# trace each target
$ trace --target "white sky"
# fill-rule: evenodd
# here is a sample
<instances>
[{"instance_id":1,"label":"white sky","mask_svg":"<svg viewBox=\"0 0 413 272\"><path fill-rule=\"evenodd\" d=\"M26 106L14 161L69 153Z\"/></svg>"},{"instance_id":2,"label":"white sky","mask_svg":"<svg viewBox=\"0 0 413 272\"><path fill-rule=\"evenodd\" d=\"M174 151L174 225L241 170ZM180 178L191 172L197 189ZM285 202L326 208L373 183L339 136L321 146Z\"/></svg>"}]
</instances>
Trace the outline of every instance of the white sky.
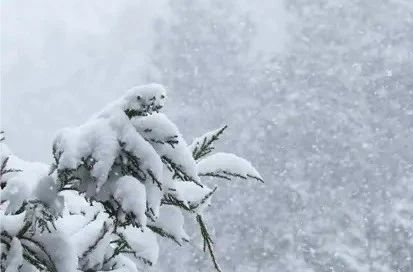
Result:
<instances>
[{"instance_id":1,"label":"white sky","mask_svg":"<svg viewBox=\"0 0 413 272\"><path fill-rule=\"evenodd\" d=\"M152 26L154 18L160 17L167 18L169 9L166 1L108 0L42 0L7 0L1 2L1 99L2 127L6 132L7 141L12 150L18 155L27 160L40 160L48 162L51 160L51 143L57 130L66 126L80 125L94 112L132 86L144 83L143 75L151 68L148 64L152 43L155 37ZM265 54L282 51L286 34L285 25L287 18L280 0L262 0L260 5L255 2L243 0L239 2L242 11L250 12L257 23L258 33L255 43L256 50Z\"/></svg>"}]
</instances>

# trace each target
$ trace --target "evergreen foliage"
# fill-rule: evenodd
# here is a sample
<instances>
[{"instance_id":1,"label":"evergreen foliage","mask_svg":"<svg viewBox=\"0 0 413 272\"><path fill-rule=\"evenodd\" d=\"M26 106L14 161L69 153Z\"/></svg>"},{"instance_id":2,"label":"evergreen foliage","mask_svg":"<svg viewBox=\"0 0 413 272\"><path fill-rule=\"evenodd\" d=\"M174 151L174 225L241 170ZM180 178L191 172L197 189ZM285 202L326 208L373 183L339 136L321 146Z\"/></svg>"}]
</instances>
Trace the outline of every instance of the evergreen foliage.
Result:
<instances>
[{"instance_id":1,"label":"evergreen foliage","mask_svg":"<svg viewBox=\"0 0 413 272\"><path fill-rule=\"evenodd\" d=\"M219 177L215 175L201 174L203 164L209 158L209 165L227 165L232 172L223 172L217 167L217 174L246 179L262 179L254 168L244 160L234 155L223 160L209 155L214 149L212 144L218 140L227 126L199 138L191 145L187 145L177 128L166 116L159 112L166 97L164 88L160 85L152 84L131 89L122 97L107 107L82 126L63 129L56 138L53 145L53 162L49 168L25 162L2 150L1 175L3 200L1 214L2 271L142 271L145 267L154 265L158 257L158 246L156 237L170 239L181 247L190 240L184 229L184 218L198 224L204 243L204 251L208 252L217 271L221 271L213 247L213 240L203 217L204 211L218 187L209 188L200 177L205 176ZM10 155L14 158L12 166L8 166ZM22 169L12 168L20 164Z\"/></svg>"}]
</instances>

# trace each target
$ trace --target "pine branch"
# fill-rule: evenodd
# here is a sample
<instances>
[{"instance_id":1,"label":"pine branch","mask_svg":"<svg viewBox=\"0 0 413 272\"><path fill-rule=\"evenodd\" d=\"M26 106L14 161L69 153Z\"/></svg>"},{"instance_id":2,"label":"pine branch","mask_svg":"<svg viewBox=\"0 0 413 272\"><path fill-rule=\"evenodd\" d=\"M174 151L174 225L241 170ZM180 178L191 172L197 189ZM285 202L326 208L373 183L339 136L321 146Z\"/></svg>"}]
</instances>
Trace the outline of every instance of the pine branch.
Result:
<instances>
[{"instance_id":1,"label":"pine branch","mask_svg":"<svg viewBox=\"0 0 413 272\"><path fill-rule=\"evenodd\" d=\"M169 158L165 156L163 156L161 157L162 161L173 174L173 179L177 178L183 181L190 181L203 188L203 185L197 181L191 176L186 173L182 168L182 166L177 164L174 162Z\"/></svg>"},{"instance_id":2,"label":"pine branch","mask_svg":"<svg viewBox=\"0 0 413 272\"><path fill-rule=\"evenodd\" d=\"M203 238L204 242L204 251L208 250L212 260L215 268L218 272L222 272L216 259L213 248L213 241L209 233L203 220L201 215L199 214L197 214L196 218L198 223L200 227L201 234Z\"/></svg>"},{"instance_id":3,"label":"pine branch","mask_svg":"<svg viewBox=\"0 0 413 272\"><path fill-rule=\"evenodd\" d=\"M57 180L60 182L58 191L62 191L66 188L76 188L76 184L73 182L81 180L79 172L83 169L89 172L92 170L97 161L92 155L90 155L81 158L81 163L75 168L69 168L59 169L58 165L63 151L58 151L55 144L53 147L53 154L55 162L51 166L49 171L49 175L53 174L57 169Z\"/></svg>"},{"instance_id":4,"label":"pine branch","mask_svg":"<svg viewBox=\"0 0 413 272\"><path fill-rule=\"evenodd\" d=\"M119 166L123 175L129 175L134 177L139 180L144 181L147 177L144 170L142 169L141 168L141 164L140 159L131 152L125 149L126 143L119 141L119 145L121 149L121 151L117 159L114 166Z\"/></svg>"},{"instance_id":5,"label":"pine branch","mask_svg":"<svg viewBox=\"0 0 413 272\"><path fill-rule=\"evenodd\" d=\"M178 136L176 135L171 136L165 137L165 139L146 138L145 139L145 140L152 143L161 144L168 144L173 148L175 148L175 145L179 143L178 139L177 141ZM144 132L148 131L145 128Z\"/></svg>"},{"instance_id":6,"label":"pine branch","mask_svg":"<svg viewBox=\"0 0 413 272\"><path fill-rule=\"evenodd\" d=\"M166 194L162 200L161 203L163 205L172 205L187 211L192 211L190 206L186 205L185 202L177 198L174 195L170 194Z\"/></svg>"},{"instance_id":7,"label":"pine branch","mask_svg":"<svg viewBox=\"0 0 413 272\"><path fill-rule=\"evenodd\" d=\"M219 187L215 186L213 190L212 190L202 198L199 202L194 204L190 203L189 203L191 210L193 210L197 208L203 204L208 200L210 199L217 189Z\"/></svg>"},{"instance_id":8,"label":"pine branch","mask_svg":"<svg viewBox=\"0 0 413 272\"><path fill-rule=\"evenodd\" d=\"M37 267L41 267L43 266L48 269L46 269L40 270L43 271L58 272L58 271L54 262L51 256L47 251L45 247L39 242L29 237L23 236L19 236L21 237L17 237L21 240L25 240L36 246L38 248L43 252L47 258L48 259L44 259L39 256L37 256L37 253L29 247L29 246L22 243L23 248L25 249L28 254L24 254L25 259L32 264Z\"/></svg>"},{"instance_id":9,"label":"pine branch","mask_svg":"<svg viewBox=\"0 0 413 272\"><path fill-rule=\"evenodd\" d=\"M109 257L104 259L103 263L103 267L104 266L108 264L113 260L115 259L115 257L121 254L132 254L135 258L140 260L145 264L152 266L154 264L149 260L147 259L137 255L136 253L129 244L123 234L121 233L114 232L114 234L118 236L118 239L114 240L109 243L114 244L115 244L115 248L113 252ZM100 271L110 271L115 269L116 263L116 261L109 270L103 270L103 269Z\"/></svg>"},{"instance_id":10,"label":"pine branch","mask_svg":"<svg viewBox=\"0 0 413 272\"><path fill-rule=\"evenodd\" d=\"M220 178L228 180L231 180L231 178L226 175L219 173L219 171L217 171L215 172L200 173L197 175L201 176L205 176L210 177Z\"/></svg>"},{"instance_id":11,"label":"pine branch","mask_svg":"<svg viewBox=\"0 0 413 272\"><path fill-rule=\"evenodd\" d=\"M129 119L140 116L146 116L153 113L154 112L160 112L158 111L162 109L162 106L156 103L156 96L148 100L150 101L145 101L139 96L136 98L140 104L140 108L138 109L128 109L124 110L125 114L127 115Z\"/></svg>"},{"instance_id":12,"label":"pine branch","mask_svg":"<svg viewBox=\"0 0 413 272\"><path fill-rule=\"evenodd\" d=\"M8 161L9 161L9 157L6 157L3 161L0 167L0 180L5 174L9 173L18 172L22 172L22 170L18 169L6 169ZM7 183L6 181L2 181L0 185L2 190L6 185L7 185Z\"/></svg>"},{"instance_id":13,"label":"pine branch","mask_svg":"<svg viewBox=\"0 0 413 272\"><path fill-rule=\"evenodd\" d=\"M3 232L1 235L0 242L5 245L6 245L7 250L11 249L10 248L10 241L6 240L3 236Z\"/></svg>"},{"instance_id":14,"label":"pine branch","mask_svg":"<svg viewBox=\"0 0 413 272\"><path fill-rule=\"evenodd\" d=\"M104 208L106 213L108 214L109 218L114 218L116 219L118 213L117 212L117 208L116 210L110 201L103 201L105 202L101 202Z\"/></svg>"},{"instance_id":15,"label":"pine branch","mask_svg":"<svg viewBox=\"0 0 413 272\"><path fill-rule=\"evenodd\" d=\"M28 247L24 245L22 245L23 249L24 249L23 256L24 259L31 264L41 271L49 271L47 270L47 266L44 262L43 264L43 260L36 256L36 252L32 250Z\"/></svg>"},{"instance_id":16,"label":"pine branch","mask_svg":"<svg viewBox=\"0 0 413 272\"><path fill-rule=\"evenodd\" d=\"M63 151L58 150L57 145L55 144L53 144L52 151L54 162L55 163L52 163L50 167L49 174L50 176L56 169L57 171L59 163L62 153L63 155Z\"/></svg>"},{"instance_id":17,"label":"pine branch","mask_svg":"<svg viewBox=\"0 0 413 272\"><path fill-rule=\"evenodd\" d=\"M151 169L148 169L146 170L149 176L150 176L153 183L156 184L160 191L162 191L162 185L160 181L156 178Z\"/></svg>"},{"instance_id":18,"label":"pine branch","mask_svg":"<svg viewBox=\"0 0 413 272\"><path fill-rule=\"evenodd\" d=\"M136 258L136 252L132 250L131 246L129 244L123 234L119 233L115 233L119 238L110 242L111 244L115 244L116 245L114 251L109 258L105 259L103 263L103 265L107 264L108 263L117 256L122 253L130 253L134 255Z\"/></svg>"},{"instance_id":19,"label":"pine branch","mask_svg":"<svg viewBox=\"0 0 413 272\"><path fill-rule=\"evenodd\" d=\"M217 187L216 187L212 190L202 198L199 202L186 204L184 201L177 198L174 195L170 194L166 194L162 200L161 203L163 205L170 205L175 206L181 209L185 210L189 212L195 212L195 208L196 209L203 204L209 199L210 199L217 189Z\"/></svg>"},{"instance_id":20,"label":"pine branch","mask_svg":"<svg viewBox=\"0 0 413 272\"><path fill-rule=\"evenodd\" d=\"M147 225L147 227L153 231L155 233L161 236L162 237L168 238L172 240L180 246L182 246L182 245L175 236L167 232L161 228L153 225ZM183 241L188 242L187 240L183 240Z\"/></svg>"},{"instance_id":21,"label":"pine branch","mask_svg":"<svg viewBox=\"0 0 413 272\"><path fill-rule=\"evenodd\" d=\"M13 172L22 172L22 170L18 169L6 169L8 161L9 161L9 157L6 157L3 161L1 165L0 172L0 177L4 175L5 174Z\"/></svg>"},{"instance_id":22,"label":"pine branch","mask_svg":"<svg viewBox=\"0 0 413 272\"><path fill-rule=\"evenodd\" d=\"M261 178L260 177L248 174L246 175L242 175L238 173L232 172L230 172L226 170L220 170L213 172L200 173L197 175L202 176L207 176L211 177L220 178L228 180L232 180L233 177L238 178L240 178L246 180L249 178L254 179L260 182L264 183L264 180Z\"/></svg>"},{"instance_id":23,"label":"pine branch","mask_svg":"<svg viewBox=\"0 0 413 272\"><path fill-rule=\"evenodd\" d=\"M21 172L23 171L19 169L9 168L11 169L6 169L9 159L8 155L2 162L0 168L0 180L3 176L4 175L10 173ZM0 188L3 189L4 189L7 184L7 182L6 181L2 181L0 184ZM1 142L5 140L5 139L4 135L3 137L4 131L0 131L0 142Z\"/></svg>"},{"instance_id":24,"label":"pine branch","mask_svg":"<svg viewBox=\"0 0 413 272\"><path fill-rule=\"evenodd\" d=\"M56 231L55 221L57 218L56 212L48 207L45 203L37 200L30 200L32 201L25 202L20 210L24 210L28 211L26 214L26 218L27 222L30 222L30 229L33 234L38 226L40 229L40 233L42 233L46 230L51 234L50 224Z\"/></svg>"},{"instance_id":25,"label":"pine branch","mask_svg":"<svg viewBox=\"0 0 413 272\"><path fill-rule=\"evenodd\" d=\"M121 205L112 195L111 197L111 201L106 201L101 204L103 204L105 209L109 216L109 218L113 218L114 220L114 232L116 232L117 228L120 227L125 227L130 225L134 227L141 227L141 225L137 224L136 219L136 215L132 212L127 212L123 210ZM122 220L119 219L123 214L123 216Z\"/></svg>"},{"instance_id":26,"label":"pine branch","mask_svg":"<svg viewBox=\"0 0 413 272\"><path fill-rule=\"evenodd\" d=\"M218 140L220 135L227 129L227 125L226 125L220 129L216 130L212 135L208 135L203 137L202 142L197 141L194 145L192 153L193 159L198 160L203 157L207 155L214 150L214 148L213 143Z\"/></svg>"},{"instance_id":27,"label":"pine branch","mask_svg":"<svg viewBox=\"0 0 413 272\"><path fill-rule=\"evenodd\" d=\"M22 237L30 228L32 224L31 222L26 222L22 229L20 230L16 236L18 237Z\"/></svg>"},{"instance_id":28,"label":"pine branch","mask_svg":"<svg viewBox=\"0 0 413 272\"><path fill-rule=\"evenodd\" d=\"M82 259L84 260L92 251L96 249L100 241L102 241L105 236L109 231L109 230L108 226L106 222L104 222L101 230L100 233L92 245L90 245L86 251L81 254L83 255L79 258L82 260Z\"/></svg>"}]
</instances>

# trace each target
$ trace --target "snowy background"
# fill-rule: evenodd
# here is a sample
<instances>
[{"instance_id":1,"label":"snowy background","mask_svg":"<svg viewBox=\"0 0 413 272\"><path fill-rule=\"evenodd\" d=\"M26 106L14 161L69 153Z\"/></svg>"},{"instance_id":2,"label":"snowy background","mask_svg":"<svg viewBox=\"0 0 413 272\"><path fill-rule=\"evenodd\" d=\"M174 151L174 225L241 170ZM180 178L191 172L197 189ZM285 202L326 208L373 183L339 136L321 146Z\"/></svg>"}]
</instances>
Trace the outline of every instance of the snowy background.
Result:
<instances>
[{"instance_id":1,"label":"snowy background","mask_svg":"<svg viewBox=\"0 0 413 272\"><path fill-rule=\"evenodd\" d=\"M413 4L407 0L330 0L192 1L188 0L168 1L102 1L8 0L1 3L1 121L10 147L21 158L49 163L52 159L51 144L58 128L82 124L95 112L133 86L154 81L165 85L170 91L166 111L189 141L206 131L228 123L229 130L220 148L248 158L258 169L266 181L265 185L242 182L220 186L208 216L214 231L217 253L224 271L379 271L413 271ZM165 241L156 271L211 271L209 257L193 246L179 248Z\"/></svg>"}]
</instances>

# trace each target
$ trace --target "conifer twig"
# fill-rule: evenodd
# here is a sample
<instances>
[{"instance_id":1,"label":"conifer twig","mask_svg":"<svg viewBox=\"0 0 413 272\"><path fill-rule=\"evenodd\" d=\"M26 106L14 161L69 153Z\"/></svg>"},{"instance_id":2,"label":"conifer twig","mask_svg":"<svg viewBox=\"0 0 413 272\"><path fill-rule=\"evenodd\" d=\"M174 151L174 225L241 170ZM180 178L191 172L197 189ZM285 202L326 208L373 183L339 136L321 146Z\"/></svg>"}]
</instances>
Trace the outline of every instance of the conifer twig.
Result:
<instances>
[{"instance_id":1,"label":"conifer twig","mask_svg":"<svg viewBox=\"0 0 413 272\"><path fill-rule=\"evenodd\" d=\"M216 259L213 249L213 241L210 235L207 230L206 226L200 214L197 214L196 218L199 225L200 227L202 237L203 235L204 245L204 252L207 248L213 262L215 268L218 272L222 272L222 271Z\"/></svg>"},{"instance_id":2,"label":"conifer twig","mask_svg":"<svg viewBox=\"0 0 413 272\"><path fill-rule=\"evenodd\" d=\"M192 154L194 159L197 160L213 151L215 149L212 145L214 142L218 140L220 135L227 129L228 125L225 125L225 126L218 130L208 139L207 135L203 137L202 142L196 142Z\"/></svg>"}]
</instances>

